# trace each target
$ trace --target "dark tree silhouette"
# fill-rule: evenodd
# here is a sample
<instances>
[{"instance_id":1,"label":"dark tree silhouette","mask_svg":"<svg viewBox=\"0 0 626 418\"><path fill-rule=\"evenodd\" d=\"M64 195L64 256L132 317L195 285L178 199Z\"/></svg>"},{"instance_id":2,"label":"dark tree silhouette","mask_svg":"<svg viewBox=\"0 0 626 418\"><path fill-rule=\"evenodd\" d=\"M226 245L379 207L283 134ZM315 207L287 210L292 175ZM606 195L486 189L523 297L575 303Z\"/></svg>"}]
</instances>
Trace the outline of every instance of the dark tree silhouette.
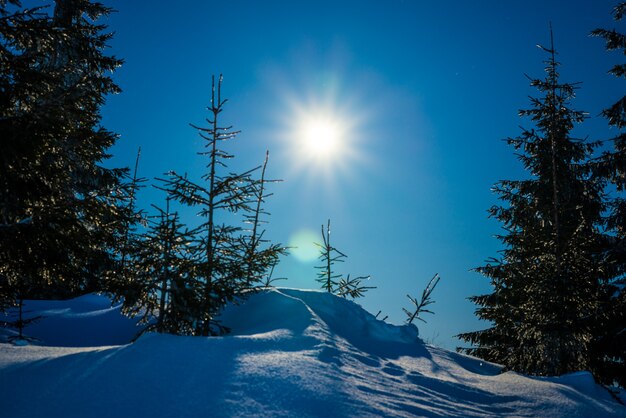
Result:
<instances>
[{"instance_id":1,"label":"dark tree silhouette","mask_svg":"<svg viewBox=\"0 0 626 418\"><path fill-rule=\"evenodd\" d=\"M123 302L123 312L131 316L139 316L140 322L148 324L143 332L152 331L183 335L193 335L196 314L197 283L192 275L194 261L189 249L193 241L193 236L180 222L178 213L170 211L170 202L168 197L165 210L153 205L158 214L148 217L148 229L140 241L136 243L133 256L128 259L132 264L133 278L125 288Z\"/></svg>"},{"instance_id":2,"label":"dark tree silhouette","mask_svg":"<svg viewBox=\"0 0 626 418\"><path fill-rule=\"evenodd\" d=\"M120 213L125 193L122 180L126 170L105 168L103 164L108 157L107 150L116 142L117 136L100 125L100 109L107 95L120 91L109 75L122 63L117 58L105 55L104 50L111 35L105 33L106 27L95 22L109 14L110 8L85 0L57 0L53 14L49 15L46 8L25 9L16 1L0 1L0 135L3 147L0 162L0 287L3 301L9 302L27 297L65 297L102 288L102 280L110 276L115 268L116 243L124 221Z\"/></svg>"},{"instance_id":3,"label":"dark tree silhouette","mask_svg":"<svg viewBox=\"0 0 626 418\"><path fill-rule=\"evenodd\" d=\"M524 129L519 137L507 139L519 153L519 158L530 175L529 179L500 181L494 190L508 205L491 207L489 214L502 222L505 233L498 238L504 243L501 259L490 259L487 265L476 269L491 279L493 293L469 298L480 307L475 311L479 317L491 322L491 327L485 330L461 334L460 338L477 346L463 350L482 358L503 364L509 369L537 375L558 375L572 371L589 369L591 356L590 351L591 331L600 303L598 295L601 290L602 266L597 256L602 237L599 231L602 220L602 182L589 175L589 159L596 145L570 137L574 124L584 121L584 113L570 109L569 102L574 96L575 85L560 82L555 50L551 39L551 48L542 48L548 55L545 79L531 79L531 85L537 88L542 97L531 99L532 108L520 111L520 115L529 117L536 127L532 129Z\"/></svg>"},{"instance_id":4,"label":"dark tree silhouette","mask_svg":"<svg viewBox=\"0 0 626 418\"><path fill-rule=\"evenodd\" d=\"M602 302L599 309L599 319L594 327L594 338L592 342L592 363L591 368L595 376L602 382L609 385L618 382L622 387L626 387L626 333L624 329L626 321L626 202L623 195L626 188L626 114L626 96L623 96L602 112L611 127L617 129L617 135L611 139L613 149L604 153L596 164L596 174L610 182L616 189L609 204L609 212L606 226L610 234L604 255L606 273L609 278L604 284L600 296ZM604 38L607 51L621 51L622 54L626 53L626 35L615 30L595 29L591 35ZM622 79L626 77L626 64L621 63L609 70L610 74ZM613 15L616 21L621 21L626 11L626 3L619 3L613 10Z\"/></svg>"},{"instance_id":5,"label":"dark tree silhouette","mask_svg":"<svg viewBox=\"0 0 626 418\"><path fill-rule=\"evenodd\" d=\"M221 98L222 76L216 82L213 77L210 111L212 117L207 119L208 127L193 126L205 142L205 151L199 154L207 157L208 161L202 183L197 183L172 171L164 182L164 188L172 198L186 205L199 207L199 216L204 220L193 232L195 238L191 251L194 255L194 264L190 273L197 281L200 290L197 294L197 306L195 310L195 335L217 335L227 331L216 318L224 305L242 296L246 291L261 283L284 250L278 245L269 244L263 237L263 232L260 227L263 201L267 196L265 188L270 181L265 179L265 170L262 171L261 180L254 180L252 175L259 167L240 173L222 174L226 160L234 157L220 148L222 142L234 139L239 132L220 124L219 119L226 101ZM251 225L251 230L247 233L242 227L219 222L219 217L230 213L242 213Z\"/></svg>"}]
</instances>

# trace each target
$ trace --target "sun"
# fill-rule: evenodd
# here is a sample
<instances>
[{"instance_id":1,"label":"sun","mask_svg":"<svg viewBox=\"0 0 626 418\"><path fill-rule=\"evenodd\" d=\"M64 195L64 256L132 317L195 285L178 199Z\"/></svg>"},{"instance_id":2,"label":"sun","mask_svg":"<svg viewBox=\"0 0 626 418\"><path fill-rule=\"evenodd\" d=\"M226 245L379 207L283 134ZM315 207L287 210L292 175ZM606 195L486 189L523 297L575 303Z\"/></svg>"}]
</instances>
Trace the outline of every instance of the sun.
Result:
<instances>
[{"instance_id":1,"label":"sun","mask_svg":"<svg viewBox=\"0 0 626 418\"><path fill-rule=\"evenodd\" d=\"M283 129L284 151L291 163L289 168L295 172L306 172L311 179L318 181L321 175L330 181L348 178L355 169L355 164L360 163L364 159L360 142L361 136L359 115L346 106L341 106L332 101L312 100L308 101L294 101Z\"/></svg>"},{"instance_id":2,"label":"sun","mask_svg":"<svg viewBox=\"0 0 626 418\"><path fill-rule=\"evenodd\" d=\"M293 179L302 177L307 179L307 185L321 185L329 190L340 184L354 180L357 172L371 162L366 148L371 138L366 128L372 119L367 103L359 94L344 91L337 80L319 88L307 87L305 83L297 89L284 87L279 88L280 105L276 107L276 112L272 118L275 122L275 128L265 134L279 140L278 155L285 178Z\"/></svg>"},{"instance_id":3,"label":"sun","mask_svg":"<svg viewBox=\"0 0 626 418\"><path fill-rule=\"evenodd\" d=\"M299 135L299 139L304 152L311 157L316 158L331 158L341 152L343 137L344 133L344 129L338 121L326 116L315 116L317 117L306 118L302 123Z\"/></svg>"}]
</instances>

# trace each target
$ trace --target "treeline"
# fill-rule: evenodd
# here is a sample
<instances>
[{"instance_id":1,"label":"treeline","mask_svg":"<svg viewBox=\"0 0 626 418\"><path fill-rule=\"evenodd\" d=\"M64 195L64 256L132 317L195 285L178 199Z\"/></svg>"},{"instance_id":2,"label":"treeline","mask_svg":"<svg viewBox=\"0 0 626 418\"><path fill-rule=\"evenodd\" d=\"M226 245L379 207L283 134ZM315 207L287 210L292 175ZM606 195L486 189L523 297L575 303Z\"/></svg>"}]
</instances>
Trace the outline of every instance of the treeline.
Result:
<instances>
[{"instance_id":1,"label":"treeline","mask_svg":"<svg viewBox=\"0 0 626 418\"><path fill-rule=\"evenodd\" d=\"M112 11L101 4L85 0L57 0L52 11L49 7L24 8L17 0L0 1L0 136L2 140L0 171L0 308L19 306L20 316L12 325L20 330L29 322L20 313L25 298L67 298L90 292L107 292L123 302L124 313L142 316L148 330L188 335L215 335L226 331L215 318L225 304L271 281L269 275L286 248L265 239L263 226L268 216L263 207L271 181L265 177L269 154L259 166L242 173L227 173L227 161L233 158L220 144L235 139L238 132L223 124L219 118L226 102L221 93L222 78L213 79L207 126L194 126L204 143L205 172L198 180L170 171L151 185L163 190L164 202L153 204L152 214L139 209L135 198L147 181L139 177L140 158L138 153L135 170L106 168L107 151L119 137L101 126L100 110L106 95L120 92L110 76L122 61L103 53L110 36L100 20ZM182 224L174 205L194 206L202 222L192 229ZM222 223L227 212L237 214L233 224Z\"/></svg>"},{"instance_id":2,"label":"treeline","mask_svg":"<svg viewBox=\"0 0 626 418\"><path fill-rule=\"evenodd\" d=\"M580 370L590 370L601 384L626 386L626 202L623 195L626 181L626 95L615 104L608 103L603 115L616 131L616 137L596 142L573 137L571 131L588 117L571 106L578 85L561 81L557 56L551 33L550 46L542 48L546 54L544 78L530 79L530 84L537 89L537 96L531 99L530 107L518 113L532 123L517 136L507 139L529 176L523 180L506 180L498 182L493 189L503 203L489 209L490 216L500 221L504 232L498 236L504 247L499 256L488 260L486 265L475 269L491 279L492 293L470 297L477 306L476 315L492 324L488 329L464 333L458 336L472 345L459 350L504 365L506 369L536 375L559 375ZM626 36L614 30L598 29L590 34L604 39L607 50L626 52ZM618 64L609 71L618 78L626 77L626 64ZM626 3L621 3L612 11L616 20L621 20L626 9ZM603 142L605 151L599 152Z\"/></svg>"}]
</instances>

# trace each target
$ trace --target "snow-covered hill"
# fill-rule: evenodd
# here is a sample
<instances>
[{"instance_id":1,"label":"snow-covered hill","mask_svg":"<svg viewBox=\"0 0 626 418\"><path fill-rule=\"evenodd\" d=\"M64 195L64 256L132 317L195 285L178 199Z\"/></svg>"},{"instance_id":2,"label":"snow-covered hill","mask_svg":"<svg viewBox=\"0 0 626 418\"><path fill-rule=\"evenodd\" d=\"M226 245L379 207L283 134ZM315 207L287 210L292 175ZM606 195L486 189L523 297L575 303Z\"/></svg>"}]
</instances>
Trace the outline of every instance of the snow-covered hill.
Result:
<instances>
[{"instance_id":1,"label":"snow-covered hill","mask_svg":"<svg viewBox=\"0 0 626 418\"><path fill-rule=\"evenodd\" d=\"M416 327L390 325L376 319L355 303L322 292L281 289L254 294L243 304L229 308L223 313L223 323L233 329L230 335L217 338L180 337L148 334L129 344L137 330L133 321L121 316L118 307L111 308L106 297L91 295L65 302L28 302L28 310L43 314L46 318L28 328L28 334L41 339L41 345L19 346L0 344L0 415L4 417L142 417L306 416L415 416L438 417L506 416L529 417L626 417L626 407L619 404L585 372L557 378L532 378L509 372L501 374L498 366L421 343Z\"/></svg>"}]
</instances>

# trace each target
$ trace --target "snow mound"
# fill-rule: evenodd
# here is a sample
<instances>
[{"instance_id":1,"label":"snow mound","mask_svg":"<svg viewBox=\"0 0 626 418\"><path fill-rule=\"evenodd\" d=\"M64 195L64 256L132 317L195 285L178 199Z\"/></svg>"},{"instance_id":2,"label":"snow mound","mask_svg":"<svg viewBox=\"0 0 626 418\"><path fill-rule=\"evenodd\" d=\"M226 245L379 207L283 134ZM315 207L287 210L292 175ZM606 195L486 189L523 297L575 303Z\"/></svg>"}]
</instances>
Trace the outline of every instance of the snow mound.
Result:
<instances>
[{"instance_id":1,"label":"snow mound","mask_svg":"<svg viewBox=\"0 0 626 418\"><path fill-rule=\"evenodd\" d=\"M24 302L24 318L26 319L42 315L41 319L31 324L25 329L24 334L37 339L36 345L64 347L86 347L128 344L138 333L142 328L136 324L137 320L123 316L120 311L121 304L112 305L110 299L102 295L90 294L73 299L58 301L28 300ZM0 328L0 341L18 333ZM3 320L13 320L17 319L17 313L13 309Z\"/></svg>"},{"instance_id":2,"label":"snow mound","mask_svg":"<svg viewBox=\"0 0 626 418\"><path fill-rule=\"evenodd\" d=\"M584 372L555 378L531 378L514 373L500 373L499 366L423 344L418 338L416 327L390 325L378 320L354 303L322 292L281 289L261 292L224 311L221 322L233 330L228 336L207 338L146 334L132 344L109 347L73 347L65 340L64 347L0 345L0 407L4 417L101 417L118 416L183 417L278 416L311 417L347 416L362 417L443 417L536 417L625 417L626 408L617 403ZM99 296L89 308L88 300L42 303L38 308L49 313L46 332L49 337L63 328L76 325L77 317L93 325L85 328L84 342L95 333L111 336L109 340L101 336L102 345L114 345L118 337L128 331L115 308L108 308Z\"/></svg>"},{"instance_id":3,"label":"snow mound","mask_svg":"<svg viewBox=\"0 0 626 418\"><path fill-rule=\"evenodd\" d=\"M248 335L283 329L298 333L310 327L317 329L324 329L356 346L367 345L370 340L414 344L418 341L418 329L414 325L396 326L377 319L355 302L336 296L327 292L282 288L262 292L239 306L230 307L220 316L223 324L230 327L234 335Z\"/></svg>"}]
</instances>

